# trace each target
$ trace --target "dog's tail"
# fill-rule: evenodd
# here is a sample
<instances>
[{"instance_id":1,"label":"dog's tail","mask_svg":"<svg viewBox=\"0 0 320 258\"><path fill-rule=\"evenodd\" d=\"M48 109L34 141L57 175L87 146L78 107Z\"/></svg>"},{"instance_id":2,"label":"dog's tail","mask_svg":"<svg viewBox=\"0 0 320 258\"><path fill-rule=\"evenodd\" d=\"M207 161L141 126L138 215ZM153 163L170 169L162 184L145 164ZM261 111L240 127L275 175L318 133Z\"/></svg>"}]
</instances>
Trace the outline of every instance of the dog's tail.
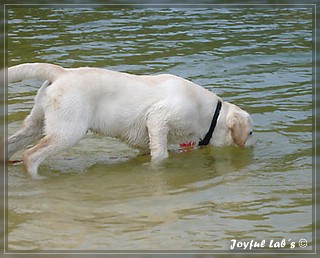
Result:
<instances>
[{"instance_id":1,"label":"dog's tail","mask_svg":"<svg viewBox=\"0 0 320 258\"><path fill-rule=\"evenodd\" d=\"M47 80L51 82L55 82L53 81L59 76L66 71L63 67L57 65L46 63L24 63L26 64L22 64L11 67L8 70L8 83L22 81L20 80L29 79L40 79Z\"/></svg>"}]
</instances>

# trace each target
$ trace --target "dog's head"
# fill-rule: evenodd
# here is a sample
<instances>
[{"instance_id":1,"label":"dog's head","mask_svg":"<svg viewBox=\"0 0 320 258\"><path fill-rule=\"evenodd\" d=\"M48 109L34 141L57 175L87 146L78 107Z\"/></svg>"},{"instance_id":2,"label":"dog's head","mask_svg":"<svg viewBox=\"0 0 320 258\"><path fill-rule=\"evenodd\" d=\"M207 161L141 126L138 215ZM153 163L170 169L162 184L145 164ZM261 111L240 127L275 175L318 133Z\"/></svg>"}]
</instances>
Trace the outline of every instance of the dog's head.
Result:
<instances>
[{"instance_id":1,"label":"dog's head","mask_svg":"<svg viewBox=\"0 0 320 258\"><path fill-rule=\"evenodd\" d=\"M238 106L231 104L231 106L228 113L226 117L226 121L228 129L228 133L235 144L242 147L249 146L251 146L255 144L255 139L253 135L253 122L249 114L245 111L238 107Z\"/></svg>"}]
</instances>

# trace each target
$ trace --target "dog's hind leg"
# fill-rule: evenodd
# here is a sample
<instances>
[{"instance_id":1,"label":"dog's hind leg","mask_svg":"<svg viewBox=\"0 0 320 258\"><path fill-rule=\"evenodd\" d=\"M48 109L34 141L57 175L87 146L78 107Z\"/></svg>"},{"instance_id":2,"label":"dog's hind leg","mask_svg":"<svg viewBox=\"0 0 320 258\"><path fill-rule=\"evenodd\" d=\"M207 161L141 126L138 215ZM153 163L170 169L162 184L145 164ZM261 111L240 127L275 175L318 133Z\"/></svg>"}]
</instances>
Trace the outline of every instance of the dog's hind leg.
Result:
<instances>
[{"instance_id":1,"label":"dog's hind leg","mask_svg":"<svg viewBox=\"0 0 320 258\"><path fill-rule=\"evenodd\" d=\"M70 134L65 136L63 135L47 135L39 141L39 143L30 149L26 150L23 155L23 159L25 168L30 175L34 177L37 177L38 168L41 162L46 158L51 155L56 154L66 149L75 145L81 139L85 132L77 134Z\"/></svg>"},{"instance_id":2,"label":"dog's hind leg","mask_svg":"<svg viewBox=\"0 0 320 258\"><path fill-rule=\"evenodd\" d=\"M27 172L33 176L37 175L38 168L41 163L47 157L58 153L77 144L86 133L89 128L89 123L92 112L89 106L83 104L79 98L74 101L70 101L71 95L65 95L60 98L53 94L47 97L47 103L58 103L59 103L58 107L52 104L46 106L45 110L44 131L45 137L40 140L38 144L24 152L23 159Z\"/></svg>"},{"instance_id":3,"label":"dog's hind leg","mask_svg":"<svg viewBox=\"0 0 320 258\"><path fill-rule=\"evenodd\" d=\"M50 117L46 117L45 124L46 136L40 140L38 144L24 152L23 157L24 165L27 172L32 176L36 176L37 174L38 168L42 161L49 156L56 154L64 150L73 146L79 142L82 137L86 134L87 128L86 123L77 123L77 121L67 117L58 119L60 124L56 124L53 128Z\"/></svg>"},{"instance_id":4,"label":"dog's hind leg","mask_svg":"<svg viewBox=\"0 0 320 258\"><path fill-rule=\"evenodd\" d=\"M39 139L42 133L43 121L43 116L41 117L37 115L33 114L36 112L31 112L31 113L24 121L22 127L17 133L13 135L8 138L8 157L6 158L10 159L13 154L24 147L36 140Z\"/></svg>"},{"instance_id":5,"label":"dog's hind leg","mask_svg":"<svg viewBox=\"0 0 320 258\"><path fill-rule=\"evenodd\" d=\"M38 92L35 98L35 104L29 115L25 119L21 128L17 133L9 137L7 142L8 146L8 151L7 158L10 159L13 154L24 147L36 140L39 139L42 134L44 115L43 109L41 104L41 100L44 94L44 89L51 84L47 80L41 87Z\"/></svg>"}]
</instances>

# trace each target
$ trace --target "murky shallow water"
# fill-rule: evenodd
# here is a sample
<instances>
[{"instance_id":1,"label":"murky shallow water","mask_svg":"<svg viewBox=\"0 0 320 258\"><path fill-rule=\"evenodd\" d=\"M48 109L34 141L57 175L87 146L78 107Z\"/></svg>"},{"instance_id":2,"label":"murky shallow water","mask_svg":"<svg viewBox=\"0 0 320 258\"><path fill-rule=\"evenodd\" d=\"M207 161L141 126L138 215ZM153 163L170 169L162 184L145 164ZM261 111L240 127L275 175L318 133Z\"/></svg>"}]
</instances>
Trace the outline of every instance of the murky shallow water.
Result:
<instances>
[{"instance_id":1,"label":"murky shallow water","mask_svg":"<svg viewBox=\"0 0 320 258\"><path fill-rule=\"evenodd\" d=\"M304 250L311 250L312 244L312 9L287 9L273 8L261 9L189 8L141 9L127 8L119 9L61 8L57 9L11 8L8 13L8 44L9 66L25 62L51 62L67 67L94 66L140 74L172 73L196 82L250 112L255 123L257 143L255 149L225 148L205 148L181 154L173 148L167 161L159 169L150 169L148 156L137 156L137 152L117 140L90 134L75 147L49 159L40 167L40 174L47 176L45 180L33 180L28 177L20 164L8 167L8 250L230 250L230 239L245 240L308 240L309 246ZM9 85L9 135L14 134L32 106L34 96L41 82L33 81ZM15 157L21 157L21 151Z\"/></svg>"}]
</instances>

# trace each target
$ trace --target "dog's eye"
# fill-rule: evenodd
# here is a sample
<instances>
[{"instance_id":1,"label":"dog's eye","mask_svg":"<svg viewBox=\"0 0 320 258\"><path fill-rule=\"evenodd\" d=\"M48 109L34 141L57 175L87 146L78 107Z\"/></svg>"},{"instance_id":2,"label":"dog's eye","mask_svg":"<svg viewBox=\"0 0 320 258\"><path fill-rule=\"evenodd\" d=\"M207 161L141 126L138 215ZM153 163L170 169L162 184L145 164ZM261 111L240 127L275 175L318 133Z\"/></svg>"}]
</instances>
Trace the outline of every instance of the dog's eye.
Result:
<instances>
[{"instance_id":1,"label":"dog's eye","mask_svg":"<svg viewBox=\"0 0 320 258\"><path fill-rule=\"evenodd\" d=\"M252 135L253 132L251 131L250 130L249 135Z\"/></svg>"}]
</instances>

